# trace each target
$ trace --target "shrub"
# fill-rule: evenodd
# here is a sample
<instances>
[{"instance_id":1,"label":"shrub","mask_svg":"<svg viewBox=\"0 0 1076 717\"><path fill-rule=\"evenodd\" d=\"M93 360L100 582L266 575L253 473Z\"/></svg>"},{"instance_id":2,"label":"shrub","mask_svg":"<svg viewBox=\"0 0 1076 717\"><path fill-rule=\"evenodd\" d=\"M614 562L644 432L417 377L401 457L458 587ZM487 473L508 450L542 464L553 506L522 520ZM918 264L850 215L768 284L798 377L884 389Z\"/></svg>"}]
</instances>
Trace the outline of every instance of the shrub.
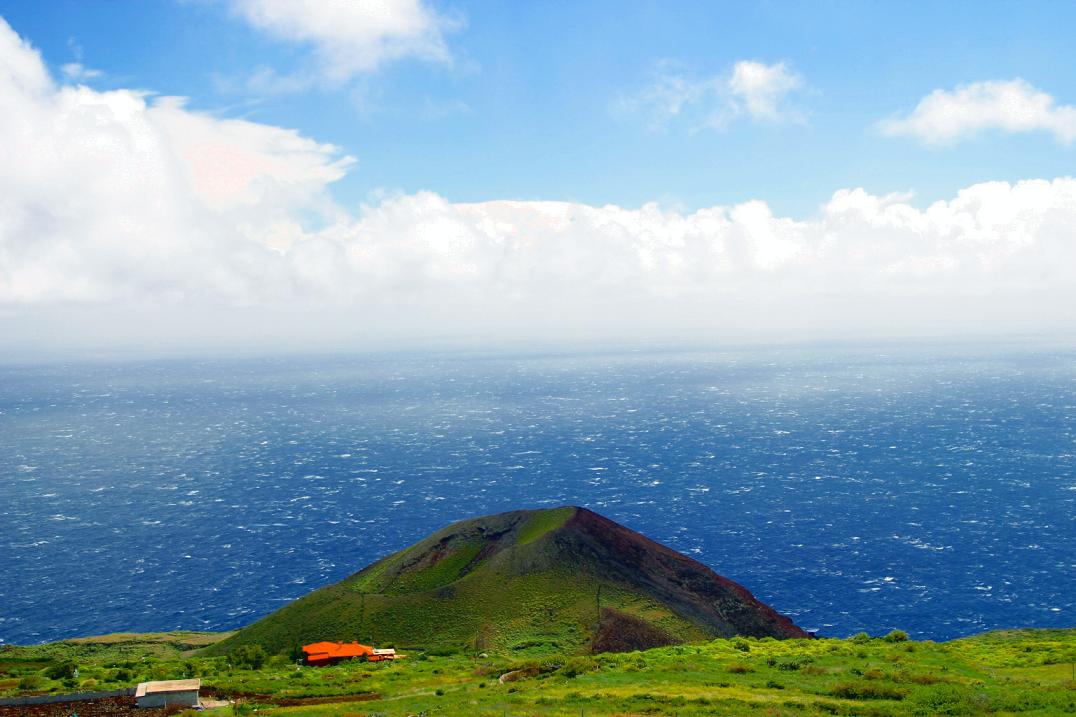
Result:
<instances>
[{"instance_id":1,"label":"shrub","mask_svg":"<svg viewBox=\"0 0 1076 717\"><path fill-rule=\"evenodd\" d=\"M870 635L865 632L860 632L850 638L850 642L857 644L861 644L869 642L872 639Z\"/></svg>"},{"instance_id":2,"label":"shrub","mask_svg":"<svg viewBox=\"0 0 1076 717\"><path fill-rule=\"evenodd\" d=\"M753 671L751 667L744 663L731 663L727 668L727 672L735 674L742 674L747 673Z\"/></svg>"},{"instance_id":3,"label":"shrub","mask_svg":"<svg viewBox=\"0 0 1076 717\"><path fill-rule=\"evenodd\" d=\"M799 670L810 662L810 658L801 657L788 660L780 661L776 664L777 669L784 671L797 671Z\"/></svg>"},{"instance_id":4,"label":"shrub","mask_svg":"<svg viewBox=\"0 0 1076 717\"><path fill-rule=\"evenodd\" d=\"M437 688L435 692L436 696L444 696L445 692L443 688Z\"/></svg>"},{"instance_id":5,"label":"shrub","mask_svg":"<svg viewBox=\"0 0 1076 717\"><path fill-rule=\"evenodd\" d=\"M280 668L285 667L292 662L286 654L281 653L281 654L274 655L268 659L267 663L269 667ZM195 669L192 663L188 662L187 664L192 666L192 668L189 672L193 677L195 673L194 670Z\"/></svg>"},{"instance_id":6,"label":"shrub","mask_svg":"<svg viewBox=\"0 0 1076 717\"><path fill-rule=\"evenodd\" d=\"M849 682L842 682L834 685L831 689L829 694L836 697L861 700L870 699L901 700L906 696L905 692L897 688L875 683Z\"/></svg>"},{"instance_id":7,"label":"shrub","mask_svg":"<svg viewBox=\"0 0 1076 717\"><path fill-rule=\"evenodd\" d=\"M735 649L744 652L750 652L751 648L748 642L742 638L736 638L731 641L731 646Z\"/></svg>"},{"instance_id":8,"label":"shrub","mask_svg":"<svg viewBox=\"0 0 1076 717\"><path fill-rule=\"evenodd\" d=\"M596 670L598 666L594 659L587 657L570 657L565 662L561 672L565 677L570 679L582 674Z\"/></svg>"},{"instance_id":9,"label":"shrub","mask_svg":"<svg viewBox=\"0 0 1076 717\"><path fill-rule=\"evenodd\" d=\"M27 675L21 678L18 684L18 689L23 690L38 690L45 686L45 679L39 675L34 674L30 675Z\"/></svg>"},{"instance_id":10,"label":"shrub","mask_svg":"<svg viewBox=\"0 0 1076 717\"><path fill-rule=\"evenodd\" d=\"M918 691L915 697L915 702L931 714L965 714L972 711L972 704L968 694L964 690L952 685L940 685L929 690Z\"/></svg>"},{"instance_id":11,"label":"shrub","mask_svg":"<svg viewBox=\"0 0 1076 717\"><path fill-rule=\"evenodd\" d=\"M539 674L548 674L560 670L565 664L562 658L553 658L544 660L539 663Z\"/></svg>"},{"instance_id":12,"label":"shrub","mask_svg":"<svg viewBox=\"0 0 1076 717\"><path fill-rule=\"evenodd\" d=\"M69 680L75 677L77 670L77 665L73 662L68 661L49 667L46 671L46 676L51 679L62 680Z\"/></svg>"},{"instance_id":13,"label":"shrub","mask_svg":"<svg viewBox=\"0 0 1076 717\"><path fill-rule=\"evenodd\" d=\"M459 649L457 646L447 645L441 645L431 648L426 654L432 657L446 657L455 655L459 653Z\"/></svg>"},{"instance_id":14,"label":"shrub","mask_svg":"<svg viewBox=\"0 0 1076 717\"><path fill-rule=\"evenodd\" d=\"M253 670L258 670L263 666L267 658L265 650L259 645L243 645L233 650L229 655L230 659L233 665Z\"/></svg>"},{"instance_id":15,"label":"shrub","mask_svg":"<svg viewBox=\"0 0 1076 717\"><path fill-rule=\"evenodd\" d=\"M900 642L907 642L910 636L904 630L894 629L883 638L885 641L893 643Z\"/></svg>"},{"instance_id":16,"label":"shrub","mask_svg":"<svg viewBox=\"0 0 1076 717\"><path fill-rule=\"evenodd\" d=\"M785 686L775 681L771 680L766 683L766 688L772 689L783 690Z\"/></svg>"}]
</instances>

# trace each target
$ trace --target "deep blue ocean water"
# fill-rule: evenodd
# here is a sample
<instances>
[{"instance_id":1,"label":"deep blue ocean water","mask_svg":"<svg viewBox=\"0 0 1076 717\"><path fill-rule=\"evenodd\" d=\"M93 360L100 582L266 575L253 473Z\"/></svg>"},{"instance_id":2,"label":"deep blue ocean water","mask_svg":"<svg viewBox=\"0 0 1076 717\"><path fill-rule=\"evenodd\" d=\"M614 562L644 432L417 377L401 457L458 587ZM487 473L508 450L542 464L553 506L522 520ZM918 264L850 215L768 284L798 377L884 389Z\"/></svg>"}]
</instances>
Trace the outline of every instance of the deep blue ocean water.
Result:
<instances>
[{"instance_id":1,"label":"deep blue ocean water","mask_svg":"<svg viewBox=\"0 0 1076 717\"><path fill-rule=\"evenodd\" d=\"M236 628L458 519L523 507L577 504L592 508L714 567L805 627L833 637L902 627L918 638L948 639L999 627L1076 625L1076 352L920 348L884 348L571 355L384 354L367 356L0 366L0 641L27 643L102 632Z\"/></svg>"}]
</instances>

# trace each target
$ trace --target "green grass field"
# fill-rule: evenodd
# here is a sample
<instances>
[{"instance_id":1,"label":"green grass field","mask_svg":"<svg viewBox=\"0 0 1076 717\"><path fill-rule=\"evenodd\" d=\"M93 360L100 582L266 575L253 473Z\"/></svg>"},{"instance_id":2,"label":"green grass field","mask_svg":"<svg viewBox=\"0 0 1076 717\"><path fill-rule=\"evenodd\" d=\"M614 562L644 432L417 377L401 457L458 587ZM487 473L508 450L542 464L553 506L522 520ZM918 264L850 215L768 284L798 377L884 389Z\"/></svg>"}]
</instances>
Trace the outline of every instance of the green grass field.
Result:
<instances>
[{"instance_id":1,"label":"green grass field","mask_svg":"<svg viewBox=\"0 0 1076 717\"><path fill-rule=\"evenodd\" d=\"M0 691L4 694L110 688L146 680L200 676L207 690L237 699L237 705L213 712L220 715L253 712L284 717L446 715L576 716L581 715L892 715L1059 715L1076 713L1076 630L1025 630L992 633L946 643L902 641L862 637L838 640L721 639L630 653L569 656L539 645L477 654L461 647L458 652L416 650L396 663L347 663L325 668L298 667L285 655L269 657L257 668L235 664L237 655L206 656L197 649L221 638L210 634L118 635L27 647L5 647L0 653ZM500 684L498 677L513 670L517 679ZM78 666L78 678L62 667Z\"/></svg>"}]
</instances>

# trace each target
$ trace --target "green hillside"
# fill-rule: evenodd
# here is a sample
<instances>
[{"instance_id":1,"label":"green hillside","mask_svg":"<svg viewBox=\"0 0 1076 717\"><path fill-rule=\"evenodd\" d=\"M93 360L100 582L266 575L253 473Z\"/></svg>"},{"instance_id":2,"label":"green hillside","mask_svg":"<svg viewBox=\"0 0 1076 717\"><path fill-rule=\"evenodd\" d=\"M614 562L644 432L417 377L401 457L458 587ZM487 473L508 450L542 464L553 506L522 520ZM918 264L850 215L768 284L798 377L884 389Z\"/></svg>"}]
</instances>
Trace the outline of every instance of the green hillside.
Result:
<instances>
[{"instance_id":1,"label":"green hillside","mask_svg":"<svg viewBox=\"0 0 1076 717\"><path fill-rule=\"evenodd\" d=\"M803 637L802 630L755 599L746 589L693 560L587 510L567 507L546 510L516 511L455 523L337 583L313 592L209 649L219 655L245 644L258 644L271 653L290 650L300 644L322 640L356 640L382 645L448 648L469 645L479 650L545 647L572 652L647 647L732 635Z\"/></svg>"},{"instance_id":2,"label":"green hillside","mask_svg":"<svg viewBox=\"0 0 1076 717\"><path fill-rule=\"evenodd\" d=\"M349 662L325 668L297 666L284 655L267 658L254 654L212 657L185 651L190 644L213 641L211 635L129 635L0 650L0 695L114 688L149 679L201 678L204 693L235 700L236 705L201 714L211 717L258 714L276 717L381 717L486 715L490 717L607 717L743 715L862 715L885 717L912 715L1076 715L1076 630L1021 630L992 633L945 643L904 641L898 633L885 638L809 639L734 638L710 640L637 652L577 656L535 648L527 657L512 650L475 654L471 651L447 655L418 651L394 663ZM178 646L175 652L162 651L162 644ZM57 717L70 717L71 710L57 712Z\"/></svg>"}]
</instances>

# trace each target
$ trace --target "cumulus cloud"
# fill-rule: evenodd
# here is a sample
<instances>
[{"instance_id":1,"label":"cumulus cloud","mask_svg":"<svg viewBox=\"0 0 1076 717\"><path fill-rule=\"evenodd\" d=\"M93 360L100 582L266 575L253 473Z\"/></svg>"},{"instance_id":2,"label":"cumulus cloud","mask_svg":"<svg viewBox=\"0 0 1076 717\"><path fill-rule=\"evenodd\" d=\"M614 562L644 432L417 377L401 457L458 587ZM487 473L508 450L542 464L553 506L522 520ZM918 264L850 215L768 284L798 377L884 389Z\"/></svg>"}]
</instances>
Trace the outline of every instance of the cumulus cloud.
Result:
<instances>
[{"instance_id":1,"label":"cumulus cloud","mask_svg":"<svg viewBox=\"0 0 1076 717\"><path fill-rule=\"evenodd\" d=\"M359 74L373 71L389 61L410 57L431 62L446 63L452 59L443 36L458 26L457 20L438 13L421 0L380 0L376 2L356 2L352 0L229 0L234 13L255 28L281 40L308 46L312 49L320 78L330 83L339 84ZM261 68L256 79L262 89L278 86L287 91L295 89L297 77L276 75L271 69Z\"/></svg>"},{"instance_id":2,"label":"cumulus cloud","mask_svg":"<svg viewBox=\"0 0 1076 717\"><path fill-rule=\"evenodd\" d=\"M0 19L0 136L5 137L0 153L4 166L0 171L0 303L29 304L71 301L108 301L204 291L239 301L251 300L280 257L274 249L295 232L297 214L336 212L326 193L327 184L343 176L351 159L294 131L240 120L224 120L186 110L180 98L149 98L143 93L126 90L99 92L83 86L54 85L38 55Z\"/></svg>"},{"instance_id":3,"label":"cumulus cloud","mask_svg":"<svg viewBox=\"0 0 1076 717\"><path fill-rule=\"evenodd\" d=\"M928 144L948 144L971 137L987 130L1015 133L1040 131L1052 134L1058 142L1067 145L1076 140L1076 106L1057 104L1055 98L1022 79L977 82L959 86L951 91L937 89L922 99L908 116L886 119L878 124L879 131L890 136L909 136Z\"/></svg>"},{"instance_id":4,"label":"cumulus cloud","mask_svg":"<svg viewBox=\"0 0 1076 717\"><path fill-rule=\"evenodd\" d=\"M333 201L328 187L347 172L352 159L292 130L192 111L179 99L56 84L37 53L0 21L0 220L0 341L8 352L19 346L114 342L258 342L263 346L355 346L379 339L443 336L495 338L594 336L645 338L814 335L1071 327L1076 278L1076 178L976 184L921 210L900 195L878 196L859 189L840 190L810 219L778 216L764 200L681 213L651 203L638 208L535 201L456 203L430 192L391 196L351 211Z\"/></svg>"},{"instance_id":5,"label":"cumulus cloud","mask_svg":"<svg viewBox=\"0 0 1076 717\"><path fill-rule=\"evenodd\" d=\"M748 60L737 61L727 73L706 77L699 77L689 73L678 63L666 60L658 63L648 84L636 92L621 98L618 104L620 110L644 115L654 129L666 128L675 119L686 119L696 127L724 128L733 118L744 117L774 123L803 120L803 113L789 101L789 95L803 87L803 79L783 62L771 64Z\"/></svg>"}]
</instances>

